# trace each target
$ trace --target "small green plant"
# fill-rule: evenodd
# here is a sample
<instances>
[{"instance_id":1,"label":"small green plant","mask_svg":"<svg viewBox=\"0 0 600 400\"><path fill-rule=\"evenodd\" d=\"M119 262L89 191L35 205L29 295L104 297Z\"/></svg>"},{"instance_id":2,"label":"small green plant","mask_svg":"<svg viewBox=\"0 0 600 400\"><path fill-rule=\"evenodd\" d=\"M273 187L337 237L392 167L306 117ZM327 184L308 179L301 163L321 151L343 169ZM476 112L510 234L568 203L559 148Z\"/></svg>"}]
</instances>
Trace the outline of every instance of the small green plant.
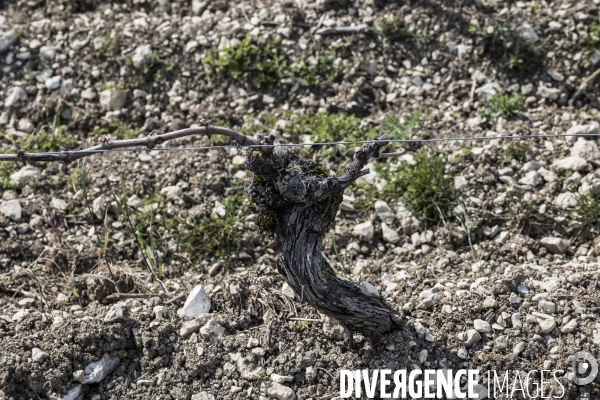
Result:
<instances>
[{"instance_id":1,"label":"small green plant","mask_svg":"<svg viewBox=\"0 0 600 400\"><path fill-rule=\"evenodd\" d=\"M222 258L228 254L231 248L240 235L240 226L243 213L242 203L245 197L238 195L230 195L224 199L224 203L226 214L223 218L213 217L206 218L194 223L190 223L186 221L178 219L174 221L176 228L174 230L176 239L179 245L183 247L188 253L193 254L211 253L218 257Z\"/></svg>"},{"instance_id":2,"label":"small green plant","mask_svg":"<svg viewBox=\"0 0 600 400\"><path fill-rule=\"evenodd\" d=\"M10 176L13 171L14 162L0 162L0 190L14 190L17 186L10 181ZM4 152L0 149L0 154Z\"/></svg>"},{"instance_id":3,"label":"small green plant","mask_svg":"<svg viewBox=\"0 0 600 400\"><path fill-rule=\"evenodd\" d=\"M16 147L21 148L28 152L50 152L64 150L75 141L67 131L65 126L60 124L59 116L55 116L50 124L44 126L36 133L28 135L24 138L20 138L16 141L6 135L0 129L0 139L4 139L11 143ZM10 183L9 175L15 170L15 163L9 162L0 162L0 189L15 189L16 185ZM7 149L0 148L0 153L4 153ZM39 163L43 165L46 163Z\"/></svg>"},{"instance_id":4,"label":"small green plant","mask_svg":"<svg viewBox=\"0 0 600 400\"><path fill-rule=\"evenodd\" d=\"M600 25L598 21L594 21L589 25L587 33L583 38L583 48L589 52L592 52L600 49Z\"/></svg>"},{"instance_id":5,"label":"small green plant","mask_svg":"<svg viewBox=\"0 0 600 400\"><path fill-rule=\"evenodd\" d=\"M374 204L378 193L372 186L362 183L353 184L356 189L356 193L357 197L353 204L358 212L363 214L367 214L371 213L374 208Z\"/></svg>"},{"instance_id":6,"label":"small green plant","mask_svg":"<svg viewBox=\"0 0 600 400\"><path fill-rule=\"evenodd\" d=\"M425 227L435 225L446 221L450 208L456 203L453 187L453 180L451 174L446 175L443 157L432 154L425 148L421 148L415 155L413 166L403 160L396 170L391 172L389 168L383 168L380 163L376 168L388 182L384 188L384 193L391 198L402 199L407 209L414 215L419 218Z\"/></svg>"},{"instance_id":7,"label":"small green plant","mask_svg":"<svg viewBox=\"0 0 600 400\"><path fill-rule=\"evenodd\" d=\"M507 214L508 220L514 224L516 229L523 233L528 235L541 232L544 224L544 218L537 213L537 207L529 201L525 201L523 193L516 190L507 192L507 201L508 205L507 210Z\"/></svg>"},{"instance_id":8,"label":"small green plant","mask_svg":"<svg viewBox=\"0 0 600 400\"><path fill-rule=\"evenodd\" d=\"M167 61L160 57L158 53L154 52L148 56L148 62L143 65L138 73L134 74L134 78L127 82L126 87L127 89L132 90L149 83L171 72L174 66L170 64ZM131 57L127 59L127 65L132 65L133 62Z\"/></svg>"},{"instance_id":9,"label":"small green plant","mask_svg":"<svg viewBox=\"0 0 600 400\"><path fill-rule=\"evenodd\" d=\"M483 52L495 61L503 69L523 74L535 71L544 63L547 51L547 45L543 42L539 40L534 42L523 37L519 30L520 24L515 23L503 23L495 19L490 25L482 28L476 25L471 25L468 32L476 37L476 43L483 45Z\"/></svg>"},{"instance_id":10,"label":"small green plant","mask_svg":"<svg viewBox=\"0 0 600 400\"><path fill-rule=\"evenodd\" d=\"M513 159L522 163L527 160L527 155L533 154L530 147L517 141L512 141L508 146L504 147L503 151L499 157L499 163L502 165L510 164Z\"/></svg>"},{"instance_id":11,"label":"small green plant","mask_svg":"<svg viewBox=\"0 0 600 400\"><path fill-rule=\"evenodd\" d=\"M375 32L388 40L393 41L405 41L413 39L414 36L402 21L398 18L393 16L394 15L387 14L382 20L380 24L376 28Z\"/></svg>"},{"instance_id":12,"label":"small green plant","mask_svg":"<svg viewBox=\"0 0 600 400\"><path fill-rule=\"evenodd\" d=\"M352 59L352 54L348 49L348 43L329 44L322 39L318 44L316 49L312 50L310 54L306 54L293 64L290 67L292 77L301 79L301 85L308 87L315 86L321 84L325 81L330 82L339 82L345 71L344 61Z\"/></svg>"},{"instance_id":13,"label":"small green plant","mask_svg":"<svg viewBox=\"0 0 600 400\"><path fill-rule=\"evenodd\" d=\"M260 387L262 383L268 380L268 376L263 372L257 373L259 374L254 375L252 379L254 383L257 387Z\"/></svg>"},{"instance_id":14,"label":"small green plant","mask_svg":"<svg viewBox=\"0 0 600 400\"><path fill-rule=\"evenodd\" d=\"M418 109L407 116L405 123L401 123L398 118L389 115L385 115L382 126L382 132L387 135L389 139L400 140L407 140L411 138L414 129L420 120L423 113L422 109Z\"/></svg>"},{"instance_id":15,"label":"small green plant","mask_svg":"<svg viewBox=\"0 0 600 400\"><path fill-rule=\"evenodd\" d=\"M307 330L310 326L309 322L307 321L298 321L297 324L297 330L301 332Z\"/></svg>"},{"instance_id":16,"label":"small green plant","mask_svg":"<svg viewBox=\"0 0 600 400\"><path fill-rule=\"evenodd\" d=\"M16 163L10 162L0 162L0 190L7 190L11 189L12 190L16 188L16 186L10 182L10 176L14 169L14 164ZM0 128L0 138L4 138L4 133ZM0 146L0 154L2 154L6 151Z\"/></svg>"},{"instance_id":17,"label":"small green plant","mask_svg":"<svg viewBox=\"0 0 600 400\"><path fill-rule=\"evenodd\" d=\"M521 95L515 92L509 94L498 90L490 99L487 106L480 113L483 118L490 122L499 117L508 118L523 110L524 99Z\"/></svg>"},{"instance_id":18,"label":"small green plant","mask_svg":"<svg viewBox=\"0 0 600 400\"><path fill-rule=\"evenodd\" d=\"M600 193L596 194L591 190L585 194L581 194L577 195L577 202L571 211L572 216L579 224L579 228L575 238L579 237L588 228L600 226Z\"/></svg>"},{"instance_id":19,"label":"small green plant","mask_svg":"<svg viewBox=\"0 0 600 400\"><path fill-rule=\"evenodd\" d=\"M97 124L89 134L91 136L109 136L112 138L121 140L131 138L135 136L135 134L127 124L121 121L116 121L108 124L108 126L100 127Z\"/></svg>"},{"instance_id":20,"label":"small green plant","mask_svg":"<svg viewBox=\"0 0 600 400\"><path fill-rule=\"evenodd\" d=\"M343 114L332 114L321 112L311 116L302 114L294 121L286 126L285 132L291 135L292 138L297 139L302 135L306 134L310 135L311 142L329 142L348 141L365 140L370 137L375 137L377 133L373 130L366 131L360 127L361 119L354 116ZM341 146L315 147L306 148L307 156L312 156L317 151L324 156L331 156L347 154L354 150L352 146Z\"/></svg>"},{"instance_id":21,"label":"small green plant","mask_svg":"<svg viewBox=\"0 0 600 400\"><path fill-rule=\"evenodd\" d=\"M265 43L259 43L256 38L247 35L244 39L231 47L220 50L214 47L210 50L208 56L203 61L209 75L213 79L230 79L244 83L249 82L254 88L260 88L279 85L287 66L286 57L279 48L279 40L268 39Z\"/></svg>"},{"instance_id":22,"label":"small green plant","mask_svg":"<svg viewBox=\"0 0 600 400\"><path fill-rule=\"evenodd\" d=\"M29 152L51 152L66 149L67 146L73 144L74 140L70 133L66 130L66 126L60 124L60 117L57 115L53 118L51 123L40 128L38 132L26 136L15 141L5 136L0 131L0 137L7 139L17 146Z\"/></svg>"}]
</instances>

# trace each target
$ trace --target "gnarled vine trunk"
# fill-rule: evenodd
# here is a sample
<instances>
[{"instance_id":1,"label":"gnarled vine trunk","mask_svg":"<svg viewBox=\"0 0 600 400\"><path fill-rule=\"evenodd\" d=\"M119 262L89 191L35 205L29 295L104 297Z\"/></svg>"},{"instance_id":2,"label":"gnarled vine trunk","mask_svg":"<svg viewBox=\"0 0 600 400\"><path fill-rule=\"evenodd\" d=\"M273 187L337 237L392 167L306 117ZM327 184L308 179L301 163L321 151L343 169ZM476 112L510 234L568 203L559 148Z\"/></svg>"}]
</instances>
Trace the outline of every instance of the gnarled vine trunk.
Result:
<instances>
[{"instance_id":1,"label":"gnarled vine trunk","mask_svg":"<svg viewBox=\"0 0 600 400\"><path fill-rule=\"evenodd\" d=\"M253 151L248 158L245 168L254 174L253 182L246 189L249 197L260 209L256 222L262 230L272 233L281 239L283 254L278 263L279 271L298 296L321 312L337 320L351 330L362 333L369 341L376 341L385 333L399 326L400 319L397 313L382 297L366 295L352 282L339 278L328 264L324 262L321 253L322 238L333 225L345 188L369 170L362 170L369 159L377 154L387 138L383 136L356 149L353 161L341 177L330 177L326 170L313 161L302 158L292 151L279 147L265 151ZM272 144L273 136L259 138L263 144Z\"/></svg>"}]
</instances>

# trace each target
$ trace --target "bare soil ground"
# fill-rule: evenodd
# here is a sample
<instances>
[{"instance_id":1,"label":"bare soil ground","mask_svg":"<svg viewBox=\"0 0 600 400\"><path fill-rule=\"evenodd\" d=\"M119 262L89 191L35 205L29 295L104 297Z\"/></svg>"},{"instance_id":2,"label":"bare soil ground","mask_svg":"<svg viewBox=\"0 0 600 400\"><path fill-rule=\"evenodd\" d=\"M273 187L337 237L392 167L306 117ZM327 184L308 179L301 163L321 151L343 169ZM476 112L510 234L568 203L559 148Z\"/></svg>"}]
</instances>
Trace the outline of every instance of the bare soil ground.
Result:
<instances>
[{"instance_id":1,"label":"bare soil ground","mask_svg":"<svg viewBox=\"0 0 600 400\"><path fill-rule=\"evenodd\" d=\"M301 294L291 291L277 271L278 242L256 228L257 209L243 195L252 178L244 169L245 152L234 148L181 152L153 151L101 154L69 166L53 163L30 165L0 163L0 399L332 399L339 395L339 369L402 369L557 370L568 399L600 399L600 377L588 385L576 385L568 371L574 353L584 350L600 359L600 154L597 137L534 138L515 145L494 136L598 133L600 91L594 83L570 103L581 83L600 65L599 2L443 1L402 2L325 0L230 3L225 1L134 0L106 2L92 0L0 1L0 143L7 154L15 143L29 151L76 149L95 144L102 137L125 138L199 125L201 118L250 134L272 131L280 143L331 140L369 139L386 132L386 115L405 125L418 109L421 114L409 138L487 137L482 141L397 145L388 150L405 149L403 158L379 162L346 192L334 229L326 235L323 253L340 275L374 289L401 313L405 325L373 345L354 334L359 349L350 348L346 331L302 302ZM444 220L432 223L407 211L406 197L393 191L398 171L414 162L421 147L440 157L452 196ZM272 44L285 62L270 73L276 82L257 85L248 79L215 76L207 57L243 41L251 34L259 47ZM339 174L352 157L345 146L325 150L303 149L301 154L319 161L331 174ZM213 303L209 314L192 323L180 313L187 294L201 284ZM81 383L87 366L107 355L119 364L98 382ZM509 113L487 112L493 92L520 96L522 106ZM229 144L212 138L186 138L164 145L169 148ZM318 35L319 28L363 25L367 27L357 33ZM352 116L335 136L334 116ZM314 128L320 115L331 124Z\"/></svg>"}]
</instances>

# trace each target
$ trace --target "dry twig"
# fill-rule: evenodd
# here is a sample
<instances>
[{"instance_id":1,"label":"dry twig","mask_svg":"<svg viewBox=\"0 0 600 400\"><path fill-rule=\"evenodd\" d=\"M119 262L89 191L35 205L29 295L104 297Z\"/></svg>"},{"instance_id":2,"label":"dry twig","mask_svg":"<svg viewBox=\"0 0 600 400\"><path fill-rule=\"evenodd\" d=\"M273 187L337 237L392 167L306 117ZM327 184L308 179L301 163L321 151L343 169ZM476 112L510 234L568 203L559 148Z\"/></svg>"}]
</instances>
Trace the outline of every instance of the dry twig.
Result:
<instances>
[{"instance_id":1,"label":"dry twig","mask_svg":"<svg viewBox=\"0 0 600 400\"><path fill-rule=\"evenodd\" d=\"M595 72L585 79L583 81L576 92L575 93L571 98L569 101L569 105L573 105L576 99L583 94L594 81L599 75L600 77L600 68L598 68Z\"/></svg>"}]
</instances>

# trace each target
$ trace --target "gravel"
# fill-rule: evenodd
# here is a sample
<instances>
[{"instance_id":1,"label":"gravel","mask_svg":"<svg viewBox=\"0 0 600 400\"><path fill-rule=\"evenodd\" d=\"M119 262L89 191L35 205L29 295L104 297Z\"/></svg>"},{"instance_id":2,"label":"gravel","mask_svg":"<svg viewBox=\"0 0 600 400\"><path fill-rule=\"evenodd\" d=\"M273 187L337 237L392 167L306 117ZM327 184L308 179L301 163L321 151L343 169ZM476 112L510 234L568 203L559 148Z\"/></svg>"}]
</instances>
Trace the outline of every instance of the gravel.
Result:
<instances>
[{"instance_id":1,"label":"gravel","mask_svg":"<svg viewBox=\"0 0 600 400\"><path fill-rule=\"evenodd\" d=\"M242 169L247 156L237 149L168 153L156 150L96 155L89 163L1 165L0 238L0 285L6 295L0 298L0 383L0 397L13 398L160 398L204 400L262 398L336 398L340 383L330 377L342 369L474 368L488 370L566 369L577 350L596 354L600 345L599 287L600 235L596 221L584 226L576 220L579 195L600 193L600 155L597 138L540 138L519 142L530 147L523 157L507 158L510 143L496 136L598 133L598 87L591 85L571 106L568 101L597 63L598 51L587 52L581 43L599 10L596 4L465 2L439 5L356 2L284 2L231 4L219 1L130 1L114 3L94 2L92 9L77 9L81 2L8 2L0 15L0 126L3 152L11 152L13 142L38 152L37 142L45 133L71 150L97 144L97 139L122 135L117 126L131 128L130 138L200 125L201 119L254 132L273 131L278 141L297 142L315 138L307 131L291 135L286 127L298 127L297 118L323 112L356 115L367 139L380 133L385 115L405 121L409 113L422 108L423 116L411 133L412 138L485 137L480 141L430 143L427 151L441 156L462 223L450 211L445 223L428 225L411 214L401 198L389 198L378 165L345 192L335 226L325 236L323 252L337 274L352 280L366 294L382 297L401 312L405 325L372 346L355 334L356 349L348 347L348 334L336 321L305 305L303 292L294 293L277 271L278 243L256 231L257 210L242 200L232 212L227 203L253 178ZM326 51L339 46L361 56L348 60L341 76L308 89L292 76L284 76L277 87L257 89L244 82L208 79L204 59L213 45L222 49L249 34L259 39L276 38L290 63L299 63L302 56L324 59ZM543 67L520 75L504 71L468 29L513 16L520 25L511 27L526 40L550 47ZM196 227L215 220L222 224L237 216L234 237L223 255L191 249L177 241L189 224ZM480 113L498 91L522 94L525 107L518 115L487 120ZM385 43L375 30L386 14L406 24L417 40ZM312 157L338 176L351 157L340 145L332 159L314 147ZM567 373L559 375L570 398L599 398L597 385L577 386ZM316 27L327 28L367 24L361 32L347 35L315 35ZM390 151L405 151L402 159L412 164L421 144L390 145ZM113 195L130 207L132 223L151 219L134 234ZM187 138L159 146L206 146L216 143L205 138ZM76 178L88 167L87 201ZM405 168L394 159L378 161L386 171ZM143 295L112 304L108 294ZM165 291L148 270L160 266Z\"/></svg>"}]
</instances>

